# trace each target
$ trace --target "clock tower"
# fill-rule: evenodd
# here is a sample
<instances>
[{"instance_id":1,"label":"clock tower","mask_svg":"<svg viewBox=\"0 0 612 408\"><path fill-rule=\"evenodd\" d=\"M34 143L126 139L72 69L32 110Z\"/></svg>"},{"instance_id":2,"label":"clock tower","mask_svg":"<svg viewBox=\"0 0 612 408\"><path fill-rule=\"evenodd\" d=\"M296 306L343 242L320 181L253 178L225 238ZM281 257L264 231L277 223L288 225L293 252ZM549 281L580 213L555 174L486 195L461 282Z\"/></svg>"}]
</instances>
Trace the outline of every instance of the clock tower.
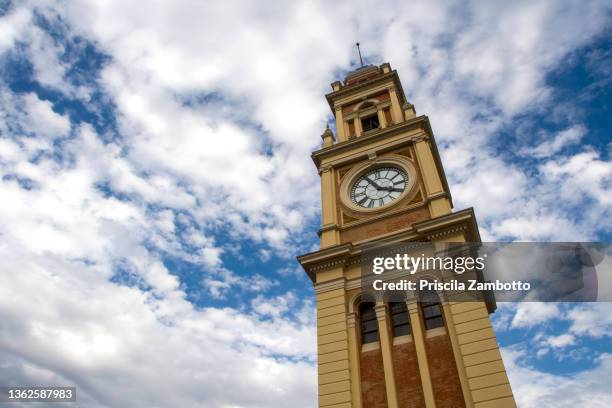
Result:
<instances>
[{"instance_id":1,"label":"clock tower","mask_svg":"<svg viewBox=\"0 0 612 408\"><path fill-rule=\"evenodd\" d=\"M324 131L322 148L311 154L321 178L322 224L319 230L320 250L297 258L314 284L317 302L319 407L340 408L458 407L499 408L516 406L489 316L495 309L494 301L452 302L435 293L425 300L419 291L406 291L400 301L369 293L362 278L363 254L370 245L426 242L432 245L481 241L473 209L452 211L452 199L429 120L426 116L416 116L414 106L406 99L397 72L386 62L380 66L366 65L350 73L344 80L332 83L332 92L325 96L336 120L336 136L329 127Z\"/></svg>"}]
</instances>

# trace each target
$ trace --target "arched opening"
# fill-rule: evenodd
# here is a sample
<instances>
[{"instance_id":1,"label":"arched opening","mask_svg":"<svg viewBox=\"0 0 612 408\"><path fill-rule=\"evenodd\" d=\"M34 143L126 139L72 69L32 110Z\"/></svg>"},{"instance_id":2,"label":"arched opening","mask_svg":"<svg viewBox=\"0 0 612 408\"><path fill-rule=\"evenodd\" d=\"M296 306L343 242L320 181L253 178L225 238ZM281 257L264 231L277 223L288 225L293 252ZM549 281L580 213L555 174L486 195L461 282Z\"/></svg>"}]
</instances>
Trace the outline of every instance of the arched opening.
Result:
<instances>
[{"instance_id":1,"label":"arched opening","mask_svg":"<svg viewBox=\"0 0 612 408\"><path fill-rule=\"evenodd\" d=\"M444 322L442 310L438 295L435 291L424 290L419 293L420 303L423 319L426 330L430 330L436 328L444 326Z\"/></svg>"},{"instance_id":2,"label":"arched opening","mask_svg":"<svg viewBox=\"0 0 612 408\"><path fill-rule=\"evenodd\" d=\"M389 307L391 317L392 329L394 337L409 335L411 332L409 316L406 304L405 302L390 302Z\"/></svg>"},{"instance_id":3,"label":"arched opening","mask_svg":"<svg viewBox=\"0 0 612 408\"><path fill-rule=\"evenodd\" d=\"M359 316L360 322L361 340L362 344L365 344L375 342L379 340L378 322L377 319L375 309L374 310L375 303L371 302L362 302L359 307Z\"/></svg>"},{"instance_id":4,"label":"arched opening","mask_svg":"<svg viewBox=\"0 0 612 408\"><path fill-rule=\"evenodd\" d=\"M380 126L379 118L377 113L372 114L361 119L362 128L364 132L370 131L371 130L378 129Z\"/></svg>"}]
</instances>

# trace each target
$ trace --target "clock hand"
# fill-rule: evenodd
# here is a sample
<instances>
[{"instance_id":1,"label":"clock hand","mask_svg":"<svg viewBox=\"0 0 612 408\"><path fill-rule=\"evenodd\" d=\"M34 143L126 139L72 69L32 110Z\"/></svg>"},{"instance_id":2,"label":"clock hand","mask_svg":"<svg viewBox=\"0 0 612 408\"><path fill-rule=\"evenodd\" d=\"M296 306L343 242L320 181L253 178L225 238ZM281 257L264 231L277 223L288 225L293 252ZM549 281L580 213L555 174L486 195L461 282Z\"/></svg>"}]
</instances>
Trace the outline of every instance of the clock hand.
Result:
<instances>
[{"instance_id":1,"label":"clock hand","mask_svg":"<svg viewBox=\"0 0 612 408\"><path fill-rule=\"evenodd\" d=\"M391 187L381 187L377 189L391 192L402 192L403 190L403 189Z\"/></svg>"},{"instance_id":2,"label":"clock hand","mask_svg":"<svg viewBox=\"0 0 612 408\"><path fill-rule=\"evenodd\" d=\"M366 176L366 179L372 183L376 188L377 189L381 189L382 187L368 176Z\"/></svg>"}]
</instances>

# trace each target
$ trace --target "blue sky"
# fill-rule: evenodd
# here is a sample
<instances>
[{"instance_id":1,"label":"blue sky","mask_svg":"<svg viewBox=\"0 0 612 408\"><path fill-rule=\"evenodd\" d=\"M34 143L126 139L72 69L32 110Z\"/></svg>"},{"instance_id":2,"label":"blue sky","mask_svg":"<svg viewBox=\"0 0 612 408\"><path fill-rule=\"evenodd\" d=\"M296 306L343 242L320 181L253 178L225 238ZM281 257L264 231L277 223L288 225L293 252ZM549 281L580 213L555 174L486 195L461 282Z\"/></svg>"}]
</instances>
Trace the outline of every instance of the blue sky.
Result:
<instances>
[{"instance_id":1,"label":"blue sky","mask_svg":"<svg viewBox=\"0 0 612 408\"><path fill-rule=\"evenodd\" d=\"M418 113L430 116L457 210L474 206L484 241L610 241L612 39L611 8L605 1L471 2L240 2L153 2L144 7L138 2L0 2L0 285L0 384L77 384L81 406L311 407L316 397L314 304L310 282L294 260L296 255L316 249L319 218L319 179L310 158L331 115L324 97L332 83L357 65L354 42L360 40L367 63L389 62L399 73L405 91ZM609 304L501 304L493 319L514 390L521 406L610 406L612 398L606 379L612 374L612 321Z\"/></svg>"}]
</instances>

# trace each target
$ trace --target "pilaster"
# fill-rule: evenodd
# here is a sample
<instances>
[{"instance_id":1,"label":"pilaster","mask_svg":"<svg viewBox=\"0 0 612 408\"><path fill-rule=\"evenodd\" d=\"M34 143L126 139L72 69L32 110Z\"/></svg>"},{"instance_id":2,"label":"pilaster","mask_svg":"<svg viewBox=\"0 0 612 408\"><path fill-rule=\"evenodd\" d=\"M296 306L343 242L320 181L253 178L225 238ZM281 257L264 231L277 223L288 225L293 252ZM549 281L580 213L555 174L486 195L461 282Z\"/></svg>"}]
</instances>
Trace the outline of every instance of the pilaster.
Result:
<instances>
[{"instance_id":1,"label":"pilaster","mask_svg":"<svg viewBox=\"0 0 612 408\"><path fill-rule=\"evenodd\" d=\"M359 115L356 115L354 118L355 133L356 137L358 137L362 135L363 131L361 121Z\"/></svg>"},{"instance_id":2,"label":"pilaster","mask_svg":"<svg viewBox=\"0 0 612 408\"><path fill-rule=\"evenodd\" d=\"M386 306L383 304L378 304L375 307L379 330L379 339L381 348L384 372L387 400L387 404L389 408L398 408L398 402L392 354L392 340L390 336L389 324L386 315Z\"/></svg>"},{"instance_id":3,"label":"pilaster","mask_svg":"<svg viewBox=\"0 0 612 408\"><path fill-rule=\"evenodd\" d=\"M379 108L377 111L377 115L378 117L381 129L385 129L388 125L386 121L386 119L383 110Z\"/></svg>"},{"instance_id":4,"label":"pilaster","mask_svg":"<svg viewBox=\"0 0 612 408\"><path fill-rule=\"evenodd\" d=\"M342 108L341 106L336 106L335 109L336 128L338 140L340 142L347 140L347 136L346 134L343 115Z\"/></svg>"},{"instance_id":5,"label":"pilaster","mask_svg":"<svg viewBox=\"0 0 612 408\"><path fill-rule=\"evenodd\" d=\"M323 166L319 169L321 180L322 219L321 238L320 236L321 248L329 247L338 243L338 234L336 226L337 224L335 206L335 198L333 176L333 170L328 166Z\"/></svg>"},{"instance_id":6,"label":"pilaster","mask_svg":"<svg viewBox=\"0 0 612 408\"><path fill-rule=\"evenodd\" d=\"M434 408L436 407L433 389L425 345L424 332L418 310L418 303L415 301L409 301L407 304L414 343L417 356L417 360L419 368L421 381L426 408Z\"/></svg>"},{"instance_id":7,"label":"pilaster","mask_svg":"<svg viewBox=\"0 0 612 408\"><path fill-rule=\"evenodd\" d=\"M389 89L389 93L391 101L391 114L394 124L400 123L403 119L402 111L396 89L393 85Z\"/></svg>"},{"instance_id":8,"label":"pilaster","mask_svg":"<svg viewBox=\"0 0 612 408\"><path fill-rule=\"evenodd\" d=\"M432 218L451 213L451 207L450 202L443 189L441 178L434 160L430 145L427 137L421 137L414 145L417 158L420 168L429 204L429 208Z\"/></svg>"},{"instance_id":9,"label":"pilaster","mask_svg":"<svg viewBox=\"0 0 612 408\"><path fill-rule=\"evenodd\" d=\"M341 278L315 285L317 301L318 363L319 407L350 407L352 402L349 348L349 341L347 332L345 278Z\"/></svg>"},{"instance_id":10,"label":"pilaster","mask_svg":"<svg viewBox=\"0 0 612 408\"><path fill-rule=\"evenodd\" d=\"M361 395L361 386L360 363L360 359L359 338L357 330L357 316L355 312L352 312L347 315L347 324L349 337L348 338L349 343L350 363L351 392L352 398L352 408L362 408Z\"/></svg>"}]
</instances>

